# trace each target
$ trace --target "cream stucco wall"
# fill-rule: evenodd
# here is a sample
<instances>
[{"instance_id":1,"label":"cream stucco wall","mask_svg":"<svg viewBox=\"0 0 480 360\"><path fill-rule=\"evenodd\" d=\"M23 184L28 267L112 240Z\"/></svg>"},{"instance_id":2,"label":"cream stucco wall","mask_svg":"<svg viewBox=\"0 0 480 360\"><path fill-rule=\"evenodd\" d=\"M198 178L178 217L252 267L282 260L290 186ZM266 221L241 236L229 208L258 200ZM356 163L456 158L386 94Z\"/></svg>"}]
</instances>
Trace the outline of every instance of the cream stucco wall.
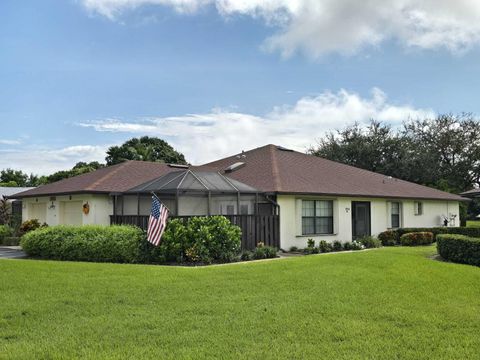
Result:
<instances>
[{"instance_id":1,"label":"cream stucco wall","mask_svg":"<svg viewBox=\"0 0 480 360\"><path fill-rule=\"evenodd\" d=\"M455 215L455 222L448 226L459 226L459 203L454 201L442 201L420 200L423 204L423 215L414 215L414 200L383 199L373 198L331 197L279 195L276 202L280 205L280 224L281 248L287 250L293 246L301 248L306 246L307 239L312 238L318 243L319 239L331 242L338 240L343 242L352 240L352 217L351 213L352 201L368 201L371 205L371 234L375 235L390 228L390 201L396 201L401 203L401 227L434 227L443 225L442 215L448 216ZM302 199L333 200L334 234L321 236L302 235L301 223Z\"/></svg>"},{"instance_id":2,"label":"cream stucco wall","mask_svg":"<svg viewBox=\"0 0 480 360\"><path fill-rule=\"evenodd\" d=\"M30 219L37 218L42 222L46 222L50 226L65 224L72 215L71 213L69 218L64 212L67 207L67 203L74 204L73 209L78 206L78 215L83 225L90 224L110 225L110 220L109 216L113 211L113 204L111 198L107 195L79 194L81 195L47 197L27 198L23 199L22 206L22 215L23 221ZM82 205L88 203L90 207L89 214L84 214L82 210ZM39 207L44 208L45 218L39 218Z\"/></svg>"}]
</instances>

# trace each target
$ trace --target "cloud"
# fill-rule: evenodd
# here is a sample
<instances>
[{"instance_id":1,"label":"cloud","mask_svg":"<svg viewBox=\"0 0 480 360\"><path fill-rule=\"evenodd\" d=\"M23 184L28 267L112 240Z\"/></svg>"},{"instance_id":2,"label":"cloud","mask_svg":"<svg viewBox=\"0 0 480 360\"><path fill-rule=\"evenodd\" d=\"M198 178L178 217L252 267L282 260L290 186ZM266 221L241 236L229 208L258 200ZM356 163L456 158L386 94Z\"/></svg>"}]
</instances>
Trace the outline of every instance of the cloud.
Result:
<instances>
[{"instance_id":1,"label":"cloud","mask_svg":"<svg viewBox=\"0 0 480 360\"><path fill-rule=\"evenodd\" d=\"M0 145L17 145L21 144L21 141L17 140L1 139L0 140Z\"/></svg>"},{"instance_id":2,"label":"cloud","mask_svg":"<svg viewBox=\"0 0 480 360\"><path fill-rule=\"evenodd\" d=\"M303 151L328 131L346 126L355 122L368 123L372 118L396 125L409 118L421 118L435 116L434 111L427 109L417 109L407 105L396 105L389 102L385 93L375 87L372 91L370 98L362 98L358 94L342 90L336 93L328 92L315 96L301 98L292 106L285 105L276 107L266 115L260 116L216 108L205 114L189 114L180 116L148 118L141 121L108 120L79 123L79 126L92 128L101 132L111 132L158 136L166 139L178 150L185 154L188 160L196 165L248 149L272 143Z\"/></svg>"},{"instance_id":3,"label":"cloud","mask_svg":"<svg viewBox=\"0 0 480 360\"><path fill-rule=\"evenodd\" d=\"M96 12L114 20L127 11L146 5L159 5L171 7L180 13L192 14L207 6L215 7L220 15L227 17L242 15L260 19L277 31L266 40L264 46L267 50L280 52L284 56L290 56L297 52L303 52L315 59L329 53L352 54L364 48L379 46L383 41L392 40L397 41L405 46L423 49L436 49L443 48L455 53L461 53L480 42L480 2L476 0L397 0L393 1L377 0L360 1L356 0L81 0L89 11Z\"/></svg>"},{"instance_id":4,"label":"cloud","mask_svg":"<svg viewBox=\"0 0 480 360\"><path fill-rule=\"evenodd\" d=\"M62 148L39 148L31 147L23 149L14 149L0 150L0 169L9 168L21 169L23 172L43 175L47 175L60 170L71 169L78 161L104 161L106 152L108 145L81 145Z\"/></svg>"}]
</instances>

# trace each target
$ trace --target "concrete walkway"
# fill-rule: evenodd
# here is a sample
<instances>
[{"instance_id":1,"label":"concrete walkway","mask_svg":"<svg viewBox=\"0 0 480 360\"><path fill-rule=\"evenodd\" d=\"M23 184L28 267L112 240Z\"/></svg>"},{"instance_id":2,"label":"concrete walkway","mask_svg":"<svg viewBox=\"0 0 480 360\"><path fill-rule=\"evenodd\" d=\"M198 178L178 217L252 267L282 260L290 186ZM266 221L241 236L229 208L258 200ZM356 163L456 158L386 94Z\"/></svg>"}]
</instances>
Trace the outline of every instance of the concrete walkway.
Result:
<instances>
[{"instance_id":1,"label":"concrete walkway","mask_svg":"<svg viewBox=\"0 0 480 360\"><path fill-rule=\"evenodd\" d=\"M0 246L0 259L17 259L26 258L26 254L23 252L19 246Z\"/></svg>"}]
</instances>

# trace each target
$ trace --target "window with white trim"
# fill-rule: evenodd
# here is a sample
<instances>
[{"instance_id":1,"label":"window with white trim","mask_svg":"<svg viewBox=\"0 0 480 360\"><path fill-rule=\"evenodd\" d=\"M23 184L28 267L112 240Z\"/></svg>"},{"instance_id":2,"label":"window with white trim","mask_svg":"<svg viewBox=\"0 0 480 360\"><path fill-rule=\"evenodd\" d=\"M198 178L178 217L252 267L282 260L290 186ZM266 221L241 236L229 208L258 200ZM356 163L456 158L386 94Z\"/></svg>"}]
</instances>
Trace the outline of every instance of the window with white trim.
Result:
<instances>
[{"instance_id":1,"label":"window with white trim","mask_svg":"<svg viewBox=\"0 0 480 360\"><path fill-rule=\"evenodd\" d=\"M414 215L422 215L423 213L423 203L418 201L415 201L414 204Z\"/></svg>"},{"instance_id":2,"label":"window with white trim","mask_svg":"<svg viewBox=\"0 0 480 360\"><path fill-rule=\"evenodd\" d=\"M391 228L399 228L400 226L400 215L401 207L400 202L391 202L391 212L390 210L391 216Z\"/></svg>"},{"instance_id":3,"label":"window with white trim","mask_svg":"<svg viewBox=\"0 0 480 360\"><path fill-rule=\"evenodd\" d=\"M302 200L302 235L310 235L333 234L333 200Z\"/></svg>"}]
</instances>

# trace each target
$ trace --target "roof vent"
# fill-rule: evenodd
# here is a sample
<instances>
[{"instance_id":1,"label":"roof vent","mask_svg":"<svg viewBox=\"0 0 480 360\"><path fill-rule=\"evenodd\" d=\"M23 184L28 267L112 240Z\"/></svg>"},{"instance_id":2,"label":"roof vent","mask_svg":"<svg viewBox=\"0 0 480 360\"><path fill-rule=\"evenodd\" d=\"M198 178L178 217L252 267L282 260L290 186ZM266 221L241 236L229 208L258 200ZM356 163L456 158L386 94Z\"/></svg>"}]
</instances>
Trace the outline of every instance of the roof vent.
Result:
<instances>
[{"instance_id":1,"label":"roof vent","mask_svg":"<svg viewBox=\"0 0 480 360\"><path fill-rule=\"evenodd\" d=\"M189 165L179 164L168 164L169 167L176 168L188 169L189 167Z\"/></svg>"},{"instance_id":2,"label":"roof vent","mask_svg":"<svg viewBox=\"0 0 480 360\"><path fill-rule=\"evenodd\" d=\"M281 151L293 152L294 150L286 148L282 146L277 146L277 149Z\"/></svg>"},{"instance_id":3,"label":"roof vent","mask_svg":"<svg viewBox=\"0 0 480 360\"><path fill-rule=\"evenodd\" d=\"M246 155L244 150L242 150L242 153L236 156L236 158L241 159L247 158L246 157Z\"/></svg>"},{"instance_id":4,"label":"roof vent","mask_svg":"<svg viewBox=\"0 0 480 360\"><path fill-rule=\"evenodd\" d=\"M229 173L234 171L246 165L245 164L244 162L236 162L225 169L225 172Z\"/></svg>"}]
</instances>

